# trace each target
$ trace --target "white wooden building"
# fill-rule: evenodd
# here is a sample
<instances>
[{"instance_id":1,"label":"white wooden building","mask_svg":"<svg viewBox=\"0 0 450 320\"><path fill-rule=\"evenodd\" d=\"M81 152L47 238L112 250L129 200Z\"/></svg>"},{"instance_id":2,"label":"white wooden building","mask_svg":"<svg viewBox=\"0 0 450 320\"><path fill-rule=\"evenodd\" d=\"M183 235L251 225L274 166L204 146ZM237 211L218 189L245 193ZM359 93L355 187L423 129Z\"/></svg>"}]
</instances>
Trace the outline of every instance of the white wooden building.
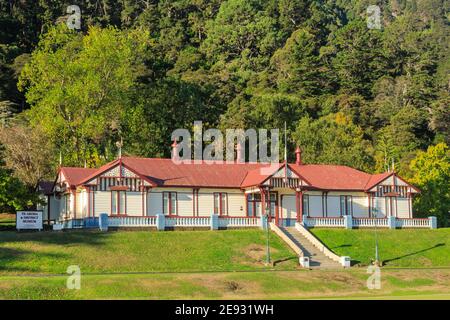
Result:
<instances>
[{"instance_id":1,"label":"white wooden building","mask_svg":"<svg viewBox=\"0 0 450 320\"><path fill-rule=\"evenodd\" d=\"M61 220L97 217L102 213L106 213L111 217L150 217L160 214L170 217L209 217L214 213L222 217L259 217L266 214L270 215L270 220L279 225L292 225L297 221L307 218L321 217L326 218L349 216L357 218L391 217L404 218L413 218L412 196L420 191L393 172L372 175L349 167L339 165L301 164L301 151L297 147L295 163L281 163L274 166L258 163L187 163L177 164L170 159L122 157L97 169L60 167L53 188L52 202L48 213L52 220Z\"/></svg>"}]
</instances>

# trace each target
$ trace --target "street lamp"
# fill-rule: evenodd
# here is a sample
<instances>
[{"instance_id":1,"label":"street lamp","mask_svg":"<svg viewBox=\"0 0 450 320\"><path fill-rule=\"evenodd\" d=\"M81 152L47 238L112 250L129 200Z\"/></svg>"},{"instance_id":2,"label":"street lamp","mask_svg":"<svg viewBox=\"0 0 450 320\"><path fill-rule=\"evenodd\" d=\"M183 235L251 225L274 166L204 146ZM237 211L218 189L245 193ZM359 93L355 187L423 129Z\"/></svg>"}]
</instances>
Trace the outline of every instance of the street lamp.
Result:
<instances>
[{"instance_id":1,"label":"street lamp","mask_svg":"<svg viewBox=\"0 0 450 320\"><path fill-rule=\"evenodd\" d=\"M271 261L270 252L270 236L269 223L270 207L266 200L266 205L265 203L266 208L265 212L266 226L266 265L270 265Z\"/></svg>"},{"instance_id":2,"label":"street lamp","mask_svg":"<svg viewBox=\"0 0 450 320\"><path fill-rule=\"evenodd\" d=\"M378 242L377 223L377 215L378 209L376 208L374 208L375 224L375 265L378 266L380 265L379 253Z\"/></svg>"}]
</instances>

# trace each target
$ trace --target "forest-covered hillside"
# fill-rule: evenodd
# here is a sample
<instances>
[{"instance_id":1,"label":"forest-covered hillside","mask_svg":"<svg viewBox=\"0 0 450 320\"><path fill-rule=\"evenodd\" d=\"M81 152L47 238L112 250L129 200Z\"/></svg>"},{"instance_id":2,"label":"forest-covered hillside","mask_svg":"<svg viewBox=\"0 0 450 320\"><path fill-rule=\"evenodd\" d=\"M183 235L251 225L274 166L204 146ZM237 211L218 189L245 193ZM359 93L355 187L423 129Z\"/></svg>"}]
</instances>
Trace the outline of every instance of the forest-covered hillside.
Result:
<instances>
[{"instance_id":1,"label":"forest-covered hillside","mask_svg":"<svg viewBox=\"0 0 450 320\"><path fill-rule=\"evenodd\" d=\"M123 152L132 155L157 157L170 155L170 133L177 128L192 128L193 120L202 120L205 128L282 128L287 122L290 156L296 144L302 145L304 162L345 164L370 172L381 172L393 167L403 175L421 186L432 181L433 195L446 201L440 209L443 213L449 205L449 171L450 113L449 2L444 0L394 0L380 1L358 0L106 0L62 1L0 0L0 110L2 125L0 136L3 145L4 179L16 179L30 188L40 179L52 177L61 155L65 165L97 166L116 157L117 141L124 140ZM81 31L69 30L65 23L68 17L66 7L77 4L82 12ZM367 28L367 7L376 4L381 8L381 28Z\"/></svg>"}]
</instances>

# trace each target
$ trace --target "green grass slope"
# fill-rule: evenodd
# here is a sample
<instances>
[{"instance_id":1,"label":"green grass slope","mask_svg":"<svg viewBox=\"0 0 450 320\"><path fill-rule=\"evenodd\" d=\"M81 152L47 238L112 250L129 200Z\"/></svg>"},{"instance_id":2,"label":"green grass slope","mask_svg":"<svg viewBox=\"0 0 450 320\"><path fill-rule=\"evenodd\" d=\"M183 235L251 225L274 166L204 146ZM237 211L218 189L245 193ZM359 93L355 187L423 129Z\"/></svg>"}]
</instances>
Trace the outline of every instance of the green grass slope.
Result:
<instances>
[{"instance_id":1,"label":"green grass slope","mask_svg":"<svg viewBox=\"0 0 450 320\"><path fill-rule=\"evenodd\" d=\"M450 267L450 228L443 228L434 230L426 229L377 230L379 247L379 255L381 259L386 267ZM332 250L339 255L346 255L351 257L354 262L360 265L367 265L374 259L375 253L375 230L361 229L346 230L338 229L313 228L309 230L314 234Z\"/></svg>"},{"instance_id":2,"label":"green grass slope","mask_svg":"<svg viewBox=\"0 0 450 320\"><path fill-rule=\"evenodd\" d=\"M103 233L96 231L44 232L21 233L11 232L0 232L0 274L49 273L65 273L69 265L78 265L83 273L103 272L195 271L253 270L265 268L265 252L266 234L260 230L252 230L202 231L170 231L165 232L147 231L124 231ZM271 234L270 243L272 257L278 269L289 269L298 268L298 262L295 254L276 235Z\"/></svg>"}]
</instances>

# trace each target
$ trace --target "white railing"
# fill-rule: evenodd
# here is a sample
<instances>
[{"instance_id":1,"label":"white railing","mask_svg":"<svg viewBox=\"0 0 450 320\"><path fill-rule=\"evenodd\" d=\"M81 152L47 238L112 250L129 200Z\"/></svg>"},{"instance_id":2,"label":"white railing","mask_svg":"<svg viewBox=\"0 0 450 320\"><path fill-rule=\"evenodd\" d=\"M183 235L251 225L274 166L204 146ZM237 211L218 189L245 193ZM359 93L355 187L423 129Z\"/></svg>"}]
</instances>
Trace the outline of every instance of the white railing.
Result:
<instances>
[{"instance_id":1,"label":"white railing","mask_svg":"<svg viewBox=\"0 0 450 320\"><path fill-rule=\"evenodd\" d=\"M312 227L344 227L344 219L341 217L307 217L305 221L306 225Z\"/></svg>"},{"instance_id":2,"label":"white railing","mask_svg":"<svg viewBox=\"0 0 450 320\"><path fill-rule=\"evenodd\" d=\"M337 255L333 252L327 247L317 238L303 226L299 223L296 223L295 226L296 230L300 232L307 240L322 252L326 256L332 260L340 263L341 261L341 257Z\"/></svg>"},{"instance_id":3,"label":"white railing","mask_svg":"<svg viewBox=\"0 0 450 320\"><path fill-rule=\"evenodd\" d=\"M255 227L259 226L259 218L257 217L219 217L219 228L234 227Z\"/></svg>"},{"instance_id":4,"label":"white railing","mask_svg":"<svg viewBox=\"0 0 450 320\"><path fill-rule=\"evenodd\" d=\"M399 228L430 228L430 226L429 219L417 218L413 218L409 219L396 219L396 227Z\"/></svg>"},{"instance_id":5,"label":"white railing","mask_svg":"<svg viewBox=\"0 0 450 320\"><path fill-rule=\"evenodd\" d=\"M210 217L166 217L165 220L165 226L168 227L210 227Z\"/></svg>"},{"instance_id":6,"label":"white railing","mask_svg":"<svg viewBox=\"0 0 450 320\"><path fill-rule=\"evenodd\" d=\"M149 216L137 217L139 216L133 217L135 216L119 217L109 216L108 219L108 226L111 227L139 227L156 226L156 217L154 216Z\"/></svg>"},{"instance_id":7,"label":"white railing","mask_svg":"<svg viewBox=\"0 0 450 320\"><path fill-rule=\"evenodd\" d=\"M353 217L352 222L353 227L373 227L373 228L377 227L384 228L389 227L388 220L389 219L383 218L354 218Z\"/></svg>"}]
</instances>

